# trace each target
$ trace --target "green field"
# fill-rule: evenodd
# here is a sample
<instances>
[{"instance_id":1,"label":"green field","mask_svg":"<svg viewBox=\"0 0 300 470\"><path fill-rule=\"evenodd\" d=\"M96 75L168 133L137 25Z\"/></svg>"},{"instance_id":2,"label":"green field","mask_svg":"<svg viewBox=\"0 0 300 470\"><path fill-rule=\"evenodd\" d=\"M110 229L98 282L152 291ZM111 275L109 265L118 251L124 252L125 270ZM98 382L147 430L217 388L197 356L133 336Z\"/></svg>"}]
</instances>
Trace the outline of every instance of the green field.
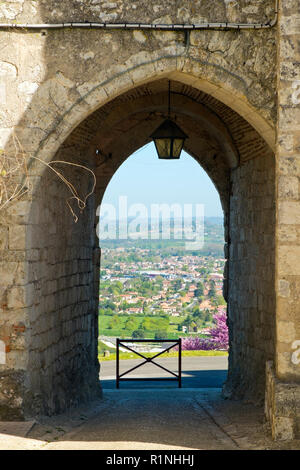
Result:
<instances>
[{"instance_id":1,"label":"green field","mask_svg":"<svg viewBox=\"0 0 300 470\"><path fill-rule=\"evenodd\" d=\"M185 357L208 356L228 356L228 351L182 351L182 356ZM103 352L98 355L99 362L116 360L116 352L111 352L109 356L104 357ZM134 359L138 359L140 357L132 353L120 352L120 360ZM176 352L172 352L168 353L164 353L159 357L177 357L178 353ZM149 357L153 357L156 353L143 353L144 356Z\"/></svg>"},{"instance_id":2,"label":"green field","mask_svg":"<svg viewBox=\"0 0 300 470\"><path fill-rule=\"evenodd\" d=\"M152 328L144 330L145 338L153 339L157 330L166 330L168 339L176 339L180 336L190 336L178 330L178 324L183 321L183 317L173 317L166 322L166 318L161 316L127 315L118 314L119 322L117 328L110 328L109 325L112 319L112 315L99 315L99 334L105 336L109 336L123 338L131 338L133 331L140 328L143 321L148 320L150 327L152 323ZM126 329L125 323L131 318L135 323L134 329ZM169 322L166 329L164 325Z\"/></svg>"}]
</instances>

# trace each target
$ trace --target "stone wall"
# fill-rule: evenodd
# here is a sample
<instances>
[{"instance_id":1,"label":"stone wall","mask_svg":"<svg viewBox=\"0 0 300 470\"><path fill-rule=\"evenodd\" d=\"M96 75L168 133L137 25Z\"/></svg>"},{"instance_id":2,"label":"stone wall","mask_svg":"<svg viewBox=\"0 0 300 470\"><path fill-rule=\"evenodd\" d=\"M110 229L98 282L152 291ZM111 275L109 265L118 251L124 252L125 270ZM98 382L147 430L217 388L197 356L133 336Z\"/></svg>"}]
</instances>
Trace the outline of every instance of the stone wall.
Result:
<instances>
[{"instance_id":1,"label":"stone wall","mask_svg":"<svg viewBox=\"0 0 300 470\"><path fill-rule=\"evenodd\" d=\"M265 383L265 367L266 361L274 357L275 349L275 282L274 278L275 256L275 157L266 147L264 156L259 158L255 157L243 163L237 169L232 170L229 229L229 237L230 249L228 269L229 286L228 297L228 317L230 337L229 370L228 380L224 389L225 396L231 396L253 400L257 403L261 403L264 397Z\"/></svg>"},{"instance_id":2,"label":"stone wall","mask_svg":"<svg viewBox=\"0 0 300 470\"><path fill-rule=\"evenodd\" d=\"M160 19L161 22L176 22L181 23L211 21L255 22L265 22L274 17L274 0L241 0L237 2L233 0L184 0L178 3L171 0L166 0L162 3L158 0L138 0L132 1L116 0L112 2L105 0L66 0L62 2L58 0L41 0L37 1L29 0L20 0L14 1L8 0L1 3L0 12L0 18L5 21L10 20L20 22L30 22L87 21L116 22L142 22L146 19L152 21Z\"/></svg>"},{"instance_id":3,"label":"stone wall","mask_svg":"<svg viewBox=\"0 0 300 470\"><path fill-rule=\"evenodd\" d=\"M279 379L300 382L300 370L299 363L294 363L291 359L293 352L296 348L295 341L300 341L299 300L300 274L299 264L300 246L299 228L300 220L299 164L300 160L300 49L299 45L300 37L300 7L297 1L285 2L280 15L280 27L278 33L278 51L280 62L278 77L278 125L277 162L277 183L278 187L277 204L277 311L277 334L278 344L277 351L276 372Z\"/></svg>"},{"instance_id":4,"label":"stone wall","mask_svg":"<svg viewBox=\"0 0 300 470\"><path fill-rule=\"evenodd\" d=\"M264 362L269 359L276 361L276 374L282 381L299 382L299 366L291 361L299 335L298 209L299 103L298 97L299 39L299 6L297 0L283 0L279 28L243 31L193 31L188 39L183 32L109 31L72 29L41 31L0 31L0 150L10 156L16 151L24 156L28 164L30 192L0 215L0 340L6 344L6 364L0 365L0 417L17 417L40 412L53 413L98 393L96 347L96 300L98 288L98 268L94 212L111 177L122 162L135 150L148 141L150 132L162 118L167 102L167 80L172 80L177 96L175 105L180 123L191 135L186 148L207 171L219 190L226 215L226 256L231 255L226 270L225 290L229 300L229 320L231 332L230 373L226 393L260 400L264 384ZM174 2L140 1L19 1L1 2L0 20L21 22L102 21L170 22L225 21L264 22L274 17L274 0L213 1L182 1L174 6ZM43 164L54 160L56 155L74 162L82 162L95 169L98 178L96 195L75 225L65 204L68 194ZM74 178L84 192L86 179L69 169L67 177ZM110 162L94 159L96 148L113 156ZM274 141L278 110L277 149ZM277 150L276 169L271 150ZM274 300L274 280L276 276L276 306ZM274 189L277 208L274 222ZM277 325L277 343L274 336L274 321ZM276 58L276 40L278 45L278 62ZM276 78L278 72L278 107Z\"/></svg>"},{"instance_id":5,"label":"stone wall","mask_svg":"<svg viewBox=\"0 0 300 470\"><path fill-rule=\"evenodd\" d=\"M94 198L90 198L86 210L81 213L67 188L50 169L46 169L39 179L40 184L30 196L30 210L25 219L23 215L14 220L14 233L18 233L18 254L26 253L26 264L15 262L15 266L2 260L2 272L1 281L8 280L8 288L4 296L6 304L2 304L4 325L0 329L6 345L6 364L1 366L0 414L2 419L12 419L40 414L50 415L101 395L99 379L99 364L97 359L98 339L99 250L97 244L94 226L96 209ZM67 165L57 164L52 167L59 170L78 190L81 197L90 190L93 182L86 172L77 170ZM69 162L76 160L76 164L86 164L78 149L71 149L69 155L65 149L63 158ZM7 278L12 275L6 268L22 273L22 277ZM69 205L79 217L76 224ZM94 162L88 162L90 168Z\"/></svg>"},{"instance_id":6,"label":"stone wall","mask_svg":"<svg viewBox=\"0 0 300 470\"><path fill-rule=\"evenodd\" d=\"M94 198L90 199L87 208L81 214L74 200L70 199L70 193L56 176L46 169L34 197L34 204L30 214L26 248L31 255L27 267L26 303L29 320L30 337L27 344L28 352L26 401L25 405L26 415L40 413L50 415L93 398L101 393L98 382L99 366L97 358L98 344L98 306L99 272L94 272L94 266L100 265L95 258L97 254L97 242L94 228L95 210ZM90 189L92 181L86 173L57 163L55 168L60 170L79 191L82 196ZM70 162L74 160L74 150L68 154L65 150L64 159ZM67 204L80 216L76 224ZM85 164L77 150L76 163Z\"/></svg>"},{"instance_id":7,"label":"stone wall","mask_svg":"<svg viewBox=\"0 0 300 470\"><path fill-rule=\"evenodd\" d=\"M281 3L277 41L278 47L278 103L276 181L277 190L276 219L276 339L276 358L272 363L267 365L266 416L270 423L274 439L288 440L300 436L300 411L299 407L300 397L300 317L299 312L300 272L299 267L300 245L299 231L300 223L299 167L300 147L300 8L298 0L286 0Z\"/></svg>"}]
</instances>

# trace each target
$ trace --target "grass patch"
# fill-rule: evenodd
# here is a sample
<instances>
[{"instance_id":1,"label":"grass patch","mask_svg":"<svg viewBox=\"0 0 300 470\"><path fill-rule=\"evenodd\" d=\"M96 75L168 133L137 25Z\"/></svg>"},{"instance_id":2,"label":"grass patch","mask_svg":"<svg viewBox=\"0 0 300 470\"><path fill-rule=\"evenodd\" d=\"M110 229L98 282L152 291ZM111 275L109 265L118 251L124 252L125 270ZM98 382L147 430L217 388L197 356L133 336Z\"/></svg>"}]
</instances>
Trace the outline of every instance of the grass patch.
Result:
<instances>
[{"instance_id":1,"label":"grass patch","mask_svg":"<svg viewBox=\"0 0 300 470\"><path fill-rule=\"evenodd\" d=\"M187 357L208 356L228 356L228 351L204 351L198 350L200 351L182 351L182 357ZM100 362L107 361L111 361L116 360L116 352L111 352L109 357L104 357L102 352L98 356ZM134 359L138 359L139 357L138 355L131 353L120 352L120 359L123 360ZM168 358L173 357L177 357L179 353L175 352L165 353L158 357ZM141 353L147 357L152 357L157 353Z\"/></svg>"},{"instance_id":2,"label":"grass patch","mask_svg":"<svg viewBox=\"0 0 300 470\"><path fill-rule=\"evenodd\" d=\"M173 317L167 320L171 322L167 326L163 323L166 319L164 317L157 315L147 316L149 315L138 315L116 314L119 320L119 325L115 328L108 328L113 316L109 315L99 315L99 331L101 335L109 337L131 338L133 331L140 328L143 321L148 319L159 323L153 325L153 329L151 330L145 329L145 337L149 339L155 339L155 333L159 330L166 330L168 339L176 339L180 336L183 337L188 336L191 334L178 331L178 324L183 321L184 317ZM135 320L136 324L134 329L126 329L126 322L130 319ZM161 327L159 324L161 321Z\"/></svg>"},{"instance_id":3,"label":"grass patch","mask_svg":"<svg viewBox=\"0 0 300 470\"><path fill-rule=\"evenodd\" d=\"M98 353L99 355L103 355L104 353L104 351L109 351L110 353L114 353L116 350L116 348L110 347L108 346L100 340L98 340Z\"/></svg>"}]
</instances>

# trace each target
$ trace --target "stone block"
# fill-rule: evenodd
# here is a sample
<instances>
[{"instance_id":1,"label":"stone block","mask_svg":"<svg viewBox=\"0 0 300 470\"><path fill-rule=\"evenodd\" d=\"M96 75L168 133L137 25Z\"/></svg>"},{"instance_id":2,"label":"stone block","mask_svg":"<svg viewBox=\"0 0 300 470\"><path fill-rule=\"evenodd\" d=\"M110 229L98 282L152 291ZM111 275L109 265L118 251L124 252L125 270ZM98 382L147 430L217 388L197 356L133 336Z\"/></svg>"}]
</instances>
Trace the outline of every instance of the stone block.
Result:
<instances>
[{"instance_id":1,"label":"stone block","mask_svg":"<svg viewBox=\"0 0 300 470\"><path fill-rule=\"evenodd\" d=\"M9 248L13 250L25 250L26 246L26 225L14 225L9 227Z\"/></svg>"},{"instance_id":2,"label":"stone block","mask_svg":"<svg viewBox=\"0 0 300 470\"><path fill-rule=\"evenodd\" d=\"M294 383L284 383L277 379L274 370L273 364L270 360L266 365L266 382L265 405L265 413L267 421L270 423L272 433L272 437L276 440L283 440L283 441L295 439L300 437L300 431L297 424L300 417L300 384Z\"/></svg>"},{"instance_id":3,"label":"stone block","mask_svg":"<svg viewBox=\"0 0 300 470\"><path fill-rule=\"evenodd\" d=\"M24 287L12 287L8 290L7 299L7 303L8 309L19 309L25 307L25 292Z\"/></svg>"},{"instance_id":4,"label":"stone block","mask_svg":"<svg viewBox=\"0 0 300 470\"><path fill-rule=\"evenodd\" d=\"M278 321L277 324L277 341L285 343L290 344L296 339L295 337L296 333L295 324L292 322L282 321Z\"/></svg>"},{"instance_id":5,"label":"stone block","mask_svg":"<svg viewBox=\"0 0 300 470\"><path fill-rule=\"evenodd\" d=\"M280 201L278 205L278 222L280 226L280 224L295 225L300 225L300 202L298 201Z\"/></svg>"},{"instance_id":6,"label":"stone block","mask_svg":"<svg viewBox=\"0 0 300 470\"><path fill-rule=\"evenodd\" d=\"M0 225L0 251L8 248L8 227L2 227Z\"/></svg>"},{"instance_id":7,"label":"stone block","mask_svg":"<svg viewBox=\"0 0 300 470\"><path fill-rule=\"evenodd\" d=\"M278 246L278 272L279 276L300 276L300 265L299 261L300 253L300 246Z\"/></svg>"},{"instance_id":8,"label":"stone block","mask_svg":"<svg viewBox=\"0 0 300 470\"><path fill-rule=\"evenodd\" d=\"M281 200L284 199L293 199L297 200L299 196L299 181L298 177L294 176L279 176L278 192L278 196Z\"/></svg>"}]
</instances>

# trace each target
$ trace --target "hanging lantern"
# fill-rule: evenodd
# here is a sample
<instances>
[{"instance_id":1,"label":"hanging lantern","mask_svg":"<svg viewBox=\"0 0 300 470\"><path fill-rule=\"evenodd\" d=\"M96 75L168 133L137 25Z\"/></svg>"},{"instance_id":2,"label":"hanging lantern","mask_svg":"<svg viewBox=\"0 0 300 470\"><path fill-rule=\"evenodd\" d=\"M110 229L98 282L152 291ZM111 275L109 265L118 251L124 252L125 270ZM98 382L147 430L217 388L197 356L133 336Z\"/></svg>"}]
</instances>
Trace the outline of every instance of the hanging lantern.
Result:
<instances>
[{"instance_id":1,"label":"hanging lantern","mask_svg":"<svg viewBox=\"0 0 300 470\"><path fill-rule=\"evenodd\" d=\"M185 140L187 136L174 122L169 119L167 119L159 126L151 136L154 141L158 155L159 159L179 159Z\"/></svg>"},{"instance_id":2,"label":"hanging lantern","mask_svg":"<svg viewBox=\"0 0 300 470\"><path fill-rule=\"evenodd\" d=\"M153 140L155 144L159 159L169 159L167 160L179 159L185 141L188 136L180 129L178 125L173 122L170 118L170 80L169 82L168 105L168 117L150 136Z\"/></svg>"}]
</instances>

